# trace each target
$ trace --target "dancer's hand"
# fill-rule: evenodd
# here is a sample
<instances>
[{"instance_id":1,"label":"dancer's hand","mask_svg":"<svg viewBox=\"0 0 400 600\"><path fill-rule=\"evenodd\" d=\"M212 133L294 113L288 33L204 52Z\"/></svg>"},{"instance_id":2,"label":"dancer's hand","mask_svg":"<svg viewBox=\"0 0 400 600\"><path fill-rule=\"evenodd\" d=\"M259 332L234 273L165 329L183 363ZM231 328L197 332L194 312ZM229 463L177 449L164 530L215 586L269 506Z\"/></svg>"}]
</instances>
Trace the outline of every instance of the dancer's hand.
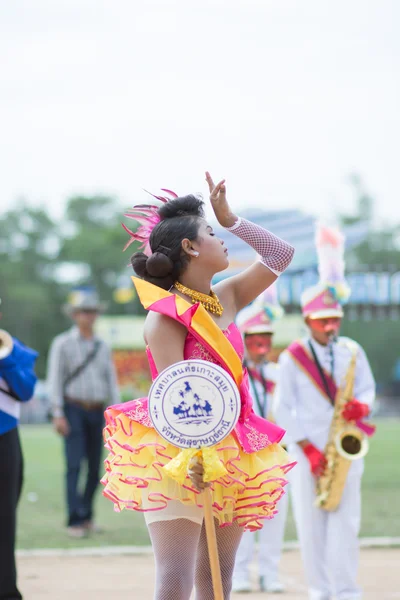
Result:
<instances>
[{"instance_id":1,"label":"dancer's hand","mask_svg":"<svg viewBox=\"0 0 400 600\"><path fill-rule=\"evenodd\" d=\"M197 455L191 459L189 466L188 474L193 486L197 491L202 492L206 488L210 486L210 483L206 483L203 481L204 471L202 460L201 456Z\"/></svg>"},{"instance_id":2,"label":"dancer's hand","mask_svg":"<svg viewBox=\"0 0 400 600\"><path fill-rule=\"evenodd\" d=\"M224 179L215 185L209 172L206 172L206 180L208 184L210 192L210 200L216 217L220 225L224 227L231 227L237 220L237 216L233 214L227 201L226 196L226 188Z\"/></svg>"},{"instance_id":3,"label":"dancer's hand","mask_svg":"<svg viewBox=\"0 0 400 600\"><path fill-rule=\"evenodd\" d=\"M53 425L57 433L63 437L64 437L68 436L70 432L70 428L68 420L64 417L54 417L53 420Z\"/></svg>"}]
</instances>

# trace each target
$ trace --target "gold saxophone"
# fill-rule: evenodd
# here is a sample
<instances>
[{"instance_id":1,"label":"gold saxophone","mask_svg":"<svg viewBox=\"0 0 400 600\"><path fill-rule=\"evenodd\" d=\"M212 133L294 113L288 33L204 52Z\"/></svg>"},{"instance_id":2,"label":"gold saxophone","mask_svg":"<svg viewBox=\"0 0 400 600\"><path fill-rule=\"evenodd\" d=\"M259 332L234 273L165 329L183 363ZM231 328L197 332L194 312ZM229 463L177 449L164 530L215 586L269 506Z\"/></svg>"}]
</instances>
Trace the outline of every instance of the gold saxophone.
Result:
<instances>
[{"instance_id":1,"label":"gold saxophone","mask_svg":"<svg viewBox=\"0 0 400 600\"><path fill-rule=\"evenodd\" d=\"M352 354L350 362L343 385L339 387L335 398L334 411L327 444L324 451L327 464L323 474L317 480L315 506L327 511L335 511L340 503L350 466L353 461L360 459L367 454L369 447L367 437L358 427L347 422L342 415L343 410L347 403L353 399L353 393L358 347L354 344L350 346Z\"/></svg>"}]
</instances>

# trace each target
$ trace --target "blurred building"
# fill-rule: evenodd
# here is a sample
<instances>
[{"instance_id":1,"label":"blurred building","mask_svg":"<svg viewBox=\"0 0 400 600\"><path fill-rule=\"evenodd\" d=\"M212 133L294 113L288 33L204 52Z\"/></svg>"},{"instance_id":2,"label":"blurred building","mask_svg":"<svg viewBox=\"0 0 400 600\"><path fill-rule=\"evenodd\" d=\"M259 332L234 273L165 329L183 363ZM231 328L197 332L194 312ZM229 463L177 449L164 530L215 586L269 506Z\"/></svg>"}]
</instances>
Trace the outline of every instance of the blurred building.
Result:
<instances>
[{"instance_id":1,"label":"blurred building","mask_svg":"<svg viewBox=\"0 0 400 600\"><path fill-rule=\"evenodd\" d=\"M318 282L317 257L314 240L315 234L316 218L299 210L267 211L251 209L243 213L244 217L268 229L294 246L296 250L293 261L285 273L280 276L277 284L279 300L284 307L287 314L299 312L300 296L305 288ZM398 318L400 301L400 273L392 273L389 268L377 270L367 265L358 265L350 252L367 239L370 225L367 219L342 228L345 238L347 273L347 279L352 291L347 310L350 320L360 318L367 320L386 317ZM229 249L230 267L216 276L215 282L237 273L251 264L255 258L255 252L241 240L217 225L214 232L225 241Z\"/></svg>"},{"instance_id":2,"label":"blurred building","mask_svg":"<svg viewBox=\"0 0 400 600\"><path fill-rule=\"evenodd\" d=\"M314 241L315 237L316 217L297 210L271 211L263 211L259 209L250 209L241 213L243 217L248 219L271 231L276 235L289 242L295 247L296 251L293 261L286 272L291 274L315 269L317 264L317 258ZM249 265L254 261L255 253L250 247L238 238L217 225L214 229L215 233L225 241L229 249L230 267L220 275L220 279L240 271L244 267ZM351 250L366 239L369 225L367 221L347 226L342 229L346 239L346 251Z\"/></svg>"}]
</instances>

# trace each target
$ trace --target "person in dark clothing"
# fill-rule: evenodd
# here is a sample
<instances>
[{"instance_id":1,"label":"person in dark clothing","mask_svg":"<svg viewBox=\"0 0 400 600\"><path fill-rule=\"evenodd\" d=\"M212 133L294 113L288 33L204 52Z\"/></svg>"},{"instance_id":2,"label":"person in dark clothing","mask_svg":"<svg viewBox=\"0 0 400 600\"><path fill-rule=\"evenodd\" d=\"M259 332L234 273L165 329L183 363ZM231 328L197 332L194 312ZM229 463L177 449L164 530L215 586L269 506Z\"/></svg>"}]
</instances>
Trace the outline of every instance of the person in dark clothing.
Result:
<instances>
[{"instance_id":1,"label":"person in dark clothing","mask_svg":"<svg viewBox=\"0 0 400 600\"><path fill-rule=\"evenodd\" d=\"M0 329L0 480L1 484L0 505L0 600L21 600L22 596L17 586L17 576L15 560L16 518L17 507L22 488L23 474L23 459L19 437L18 427L21 402L29 401L33 396L35 384L37 379L33 369L38 354L4 331Z\"/></svg>"}]
</instances>

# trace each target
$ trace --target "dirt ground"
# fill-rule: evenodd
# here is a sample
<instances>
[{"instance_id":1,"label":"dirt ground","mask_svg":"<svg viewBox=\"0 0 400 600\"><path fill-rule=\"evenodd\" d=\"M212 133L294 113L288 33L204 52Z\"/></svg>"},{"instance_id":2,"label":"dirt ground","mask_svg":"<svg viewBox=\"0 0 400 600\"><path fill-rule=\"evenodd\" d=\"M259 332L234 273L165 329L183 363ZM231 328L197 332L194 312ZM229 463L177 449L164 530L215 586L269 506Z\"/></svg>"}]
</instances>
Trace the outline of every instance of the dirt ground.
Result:
<instances>
[{"instance_id":1,"label":"dirt ground","mask_svg":"<svg viewBox=\"0 0 400 600\"><path fill-rule=\"evenodd\" d=\"M25 600L96 600L124 599L129 600L153 600L154 565L152 555L92 556L23 556L18 558L19 584ZM400 549L389 549L363 549L361 554L360 573L360 582L364 589L363 600L389 600L400 599ZM287 586L287 592L276 596L256 592L250 595L232 594L232 600L248 598L252 600L264 600L275 597L281 600L306 600L307 596L300 558L298 551L286 551L283 555L281 566L282 580ZM257 579L254 566L253 572L255 585Z\"/></svg>"}]
</instances>

